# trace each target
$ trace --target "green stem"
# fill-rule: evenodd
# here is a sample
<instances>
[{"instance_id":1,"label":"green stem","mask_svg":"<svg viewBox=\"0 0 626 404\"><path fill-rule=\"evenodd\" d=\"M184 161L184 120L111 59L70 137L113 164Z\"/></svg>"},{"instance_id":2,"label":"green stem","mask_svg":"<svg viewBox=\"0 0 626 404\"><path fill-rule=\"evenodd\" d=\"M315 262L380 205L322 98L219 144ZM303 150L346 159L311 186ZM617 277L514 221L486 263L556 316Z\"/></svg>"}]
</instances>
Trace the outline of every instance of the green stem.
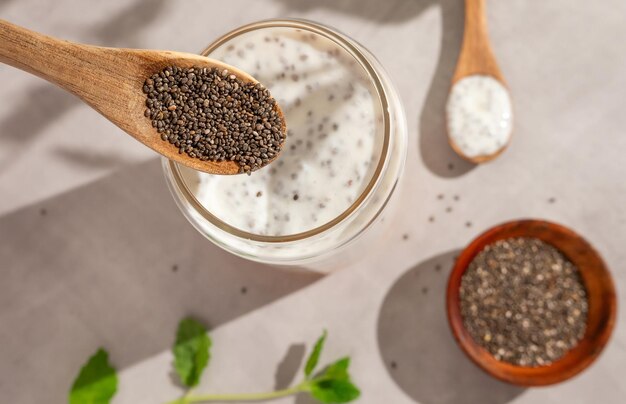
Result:
<instances>
[{"instance_id":1,"label":"green stem","mask_svg":"<svg viewBox=\"0 0 626 404\"><path fill-rule=\"evenodd\" d=\"M292 395L307 390L307 383L304 382L296 386L290 388L264 393L223 394L214 394L192 395L186 396L168 403L169 404L189 404L216 401L234 402L239 401L263 401Z\"/></svg>"}]
</instances>

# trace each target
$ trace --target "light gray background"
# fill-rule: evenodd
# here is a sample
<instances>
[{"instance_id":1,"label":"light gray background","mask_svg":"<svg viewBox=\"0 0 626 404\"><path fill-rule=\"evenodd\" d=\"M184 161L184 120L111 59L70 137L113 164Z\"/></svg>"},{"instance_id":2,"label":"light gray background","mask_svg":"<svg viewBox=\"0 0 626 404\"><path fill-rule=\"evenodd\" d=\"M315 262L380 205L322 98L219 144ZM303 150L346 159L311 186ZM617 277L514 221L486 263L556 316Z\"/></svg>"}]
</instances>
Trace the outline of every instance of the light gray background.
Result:
<instances>
[{"instance_id":1,"label":"light gray background","mask_svg":"<svg viewBox=\"0 0 626 404\"><path fill-rule=\"evenodd\" d=\"M469 363L452 341L444 316L444 287L453 255L483 229L507 219L535 216L561 222L584 234L602 253L614 273L619 293L626 287L626 184L625 180L626 126L626 3L622 0L489 1L489 21L495 52L512 91L516 115L514 139L509 150L492 164L473 168L455 158L444 143L443 108L461 39L463 6L461 0L287 0L169 1L157 0L81 1L4 0L0 2L0 17L58 37L101 45L198 51L222 33L254 20L284 16L308 18L335 26L368 47L385 64L405 103L411 140L407 167L401 184L402 200L386 237L366 260L327 277L263 267L229 256L202 239L180 215L167 192L156 157L70 95L32 76L0 65L0 400L12 404L61 403L81 363L100 346L105 346L122 374L116 404L159 403L177 396L179 389L170 381L170 347L177 320L190 313L212 324L213 358L198 390L219 392L268 390L289 383L305 351L325 327L330 333L324 363L347 353L353 357L353 374L363 392L361 403L494 403L591 403L616 404L625 402L626 328L622 310L613 339L599 361L583 375L556 387L522 390L492 380ZM302 397L285 399L279 403L308 403Z\"/></svg>"}]
</instances>

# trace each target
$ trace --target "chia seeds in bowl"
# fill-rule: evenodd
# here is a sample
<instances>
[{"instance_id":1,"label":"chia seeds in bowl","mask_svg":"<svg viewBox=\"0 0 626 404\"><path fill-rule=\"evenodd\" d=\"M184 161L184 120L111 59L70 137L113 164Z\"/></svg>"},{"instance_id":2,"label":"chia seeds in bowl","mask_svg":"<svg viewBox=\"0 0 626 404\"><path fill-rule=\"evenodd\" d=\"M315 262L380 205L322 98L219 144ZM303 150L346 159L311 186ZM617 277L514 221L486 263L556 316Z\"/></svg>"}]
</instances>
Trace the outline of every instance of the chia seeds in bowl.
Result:
<instances>
[{"instance_id":1,"label":"chia seeds in bowl","mask_svg":"<svg viewBox=\"0 0 626 404\"><path fill-rule=\"evenodd\" d=\"M475 342L487 350L498 360L521 366L535 367L548 365L559 359L579 343L585 334L588 309L587 293L578 268L553 246L536 238L509 238L486 246L471 262L461 279L460 300L463 323Z\"/></svg>"},{"instance_id":2,"label":"chia seeds in bowl","mask_svg":"<svg viewBox=\"0 0 626 404\"><path fill-rule=\"evenodd\" d=\"M521 219L503 223L488 229L475 238L459 253L449 277L446 290L446 309L448 321L453 335L459 346L469 359L488 374L502 381L519 386L545 386L563 382L581 373L595 362L602 353L609 340L615 325L617 306L615 286L609 269L599 253L583 236L560 224L538 219ZM551 276L552 282L545 287L540 287L538 295L545 297L545 291L556 284L556 280L568 279L571 283L564 295L573 293L577 302L584 292L585 307L579 316L569 314L579 303L568 303L560 293L550 301L563 300L569 311L557 314L573 327L567 332L577 340L567 351L553 355L555 359L541 356L544 364L540 366L538 358L527 358L522 364L521 357L515 359L509 355L509 361L503 360L507 351L506 341L494 351L485 345L485 340L494 341L495 331L485 338L482 327L469 329L479 323L467 316L469 298L460 293L480 293L477 288L462 284L470 278L463 279L473 262L478 268L480 254L502 242L510 245L498 247L505 259L514 260L519 256L526 256L512 251L522 247L511 242L522 238L525 250L529 245L531 252L526 259L522 258L521 276L509 277L520 280L534 272L536 281L541 268L547 265L533 263L537 256L548 256L557 263L552 271L561 272L560 276ZM511 282L509 278L494 275L501 283L496 291L493 280L487 280L482 289L502 294L502 282ZM523 315L519 323L505 322L504 327L509 333L525 326ZM529 296L514 298L496 309L504 312L506 318L506 305L512 302L529 301ZM478 316L488 321L490 309L476 310ZM510 287L532 285L533 281L517 282ZM572 272L558 269L559 264L563 269L571 264L577 269ZM518 304L511 310L510 317L514 317L520 309ZM580 340L578 331L584 323L584 334ZM496 356L497 349L504 349L499 360ZM512 266L505 266L507 274L511 274ZM531 345L522 343L522 352ZM547 331L548 337L554 338L553 331ZM536 267L526 271L522 268L532 266ZM544 302L543 316L547 316ZM541 239L542 246L534 244ZM497 298L487 304L493 305ZM533 302L534 306L539 307L539 303ZM529 329L533 323L526 323ZM544 353L548 353L544 343ZM543 281L547 279L543 273ZM576 319L583 317L584 321ZM520 294L510 291L514 295Z\"/></svg>"},{"instance_id":3,"label":"chia seeds in bowl","mask_svg":"<svg viewBox=\"0 0 626 404\"><path fill-rule=\"evenodd\" d=\"M343 35L315 23L285 20L255 23L228 34L209 47L205 54L248 72L260 81L271 93L283 110L288 130L285 146L277 160L249 176L210 176L169 162L164 166L172 190L185 214L200 231L217 244L238 255L262 262L298 264L322 258L356 238L377 219L390 198L403 166L406 153L406 125L398 97L378 62L362 47Z\"/></svg>"}]
</instances>

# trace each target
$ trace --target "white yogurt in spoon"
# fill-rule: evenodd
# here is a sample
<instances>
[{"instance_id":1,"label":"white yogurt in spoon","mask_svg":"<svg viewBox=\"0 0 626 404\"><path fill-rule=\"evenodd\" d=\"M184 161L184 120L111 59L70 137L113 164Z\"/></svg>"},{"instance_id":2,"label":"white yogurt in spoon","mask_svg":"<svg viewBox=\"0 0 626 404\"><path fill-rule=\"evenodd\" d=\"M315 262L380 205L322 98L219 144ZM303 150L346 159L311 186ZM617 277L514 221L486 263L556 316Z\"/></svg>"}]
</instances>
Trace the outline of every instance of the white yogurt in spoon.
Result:
<instances>
[{"instance_id":1,"label":"white yogurt in spoon","mask_svg":"<svg viewBox=\"0 0 626 404\"><path fill-rule=\"evenodd\" d=\"M454 144L462 154L469 158L477 158L494 154L506 146L511 136L513 116L511 100L507 89L498 81L492 77L481 75L474 75L463 78L453 86L446 105L448 133Z\"/></svg>"},{"instance_id":2,"label":"white yogurt in spoon","mask_svg":"<svg viewBox=\"0 0 626 404\"><path fill-rule=\"evenodd\" d=\"M275 162L249 176L214 176L181 167L183 177L198 201L210 212L224 222L241 230L260 235L280 236L305 232L327 223L342 214L359 198L372 178L381 154L383 134L382 116L379 98L366 73L346 51L330 40L320 35L291 28L268 27L245 33L227 41L209 55L250 73L269 89L285 114L288 132L285 148Z\"/></svg>"}]
</instances>

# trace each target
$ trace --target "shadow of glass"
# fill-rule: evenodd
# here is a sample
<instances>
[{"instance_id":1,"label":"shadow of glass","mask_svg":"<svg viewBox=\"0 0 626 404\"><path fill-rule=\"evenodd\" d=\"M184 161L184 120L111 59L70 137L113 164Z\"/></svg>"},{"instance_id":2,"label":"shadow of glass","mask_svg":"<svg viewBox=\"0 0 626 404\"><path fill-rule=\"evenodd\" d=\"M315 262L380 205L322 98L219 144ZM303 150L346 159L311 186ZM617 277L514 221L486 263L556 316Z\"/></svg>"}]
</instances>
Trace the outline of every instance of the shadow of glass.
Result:
<instances>
[{"instance_id":1,"label":"shadow of glass","mask_svg":"<svg viewBox=\"0 0 626 404\"><path fill-rule=\"evenodd\" d=\"M180 213L163 182L159 161L153 160L125 170L102 180L0 218L0 249L2 281L0 285L0 316L4 332L0 332L0 344L3 348L3 359L0 363L0 374L12 374L13 383L2 392L6 400L12 402L28 391L29 399L21 402L62 402L75 372L97 346L106 346L116 367L120 370L171 347L178 321L186 316L191 316L214 328L307 286L320 278L320 274L269 267L243 260L216 247L195 231ZM27 389L35 383L41 388Z\"/></svg>"},{"instance_id":2,"label":"shadow of glass","mask_svg":"<svg viewBox=\"0 0 626 404\"><path fill-rule=\"evenodd\" d=\"M80 103L79 99L50 84L41 84L25 90L23 96L14 102L15 107L9 112L4 120L0 122L0 143L2 147L2 160L0 160L0 173L21 155L18 150L25 151L28 147L45 129L50 124L61 118L69 111Z\"/></svg>"},{"instance_id":3,"label":"shadow of glass","mask_svg":"<svg viewBox=\"0 0 626 404\"><path fill-rule=\"evenodd\" d=\"M85 150L73 149L62 147L54 149L54 154L62 159L66 162L74 166L79 169L101 169L124 166L132 163L133 162L129 159L114 153L106 153L94 150Z\"/></svg>"},{"instance_id":4,"label":"shadow of glass","mask_svg":"<svg viewBox=\"0 0 626 404\"><path fill-rule=\"evenodd\" d=\"M81 105L81 101L48 83L42 83L24 91L24 96L19 99L0 124L0 144L5 155L0 162L0 172L11 164L20 154L28 149L28 145L45 132L46 127L60 118L75 107ZM89 27L85 37L93 37L96 43L108 46L122 45L129 47L138 45L137 37L145 27L154 22L163 11L166 0L141 0L132 3L107 19L104 23L95 27ZM118 163L113 155L99 160L98 167L103 168L113 167ZM106 167L101 166L104 161L112 164ZM70 159L76 162L76 151ZM83 162L91 157L84 155Z\"/></svg>"},{"instance_id":5,"label":"shadow of glass","mask_svg":"<svg viewBox=\"0 0 626 404\"><path fill-rule=\"evenodd\" d=\"M87 29L85 35L94 38L100 44L104 46L110 46L137 47L141 46L141 42L136 38L142 29L155 22L163 12L167 4L167 0L140 0L132 3L126 7L119 10L105 21Z\"/></svg>"},{"instance_id":6,"label":"shadow of glass","mask_svg":"<svg viewBox=\"0 0 626 404\"><path fill-rule=\"evenodd\" d=\"M404 392L414 400L422 404L462 404L466 403L499 404L507 403L524 392L524 389L507 384L492 378L474 365L462 352L453 339L447 321L445 309L445 298L448 274L459 251L453 251L429 259L410 269L395 282L386 296L380 311L378 326L378 339L380 351L387 370L394 381Z\"/></svg>"},{"instance_id":7,"label":"shadow of glass","mask_svg":"<svg viewBox=\"0 0 626 404\"><path fill-rule=\"evenodd\" d=\"M407 20L420 13L436 0L421 1L393 0L382 1L378 0L319 0L315 1L305 0L275 0L283 5L285 14L291 15L305 12L317 9L329 9L340 13L372 20L383 23L388 23L401 22Z\"/></svg>"},{"instance_id":8,"label":"shadow of glass","mask_svg":"<svg viewBox=\"0 0 626 404\"><path fill-rule=\"evenodd\" d=\"M301 370L301 366L304 358L306 349L304 343L299 343L290 345L285 355L278 365L275 374L275 390L281 390L290 387Z\"/></svg>"},{"instance_id":9,"label":"shadow of glass","mask_svg":"<svg viewBox=\"0 0 626 404\"><path fill-rule=\"evenodd\" d=\"M14 0L0 0L0 8L1 8L7 5L13 1Z\"/></svg>"}]
</instances>

